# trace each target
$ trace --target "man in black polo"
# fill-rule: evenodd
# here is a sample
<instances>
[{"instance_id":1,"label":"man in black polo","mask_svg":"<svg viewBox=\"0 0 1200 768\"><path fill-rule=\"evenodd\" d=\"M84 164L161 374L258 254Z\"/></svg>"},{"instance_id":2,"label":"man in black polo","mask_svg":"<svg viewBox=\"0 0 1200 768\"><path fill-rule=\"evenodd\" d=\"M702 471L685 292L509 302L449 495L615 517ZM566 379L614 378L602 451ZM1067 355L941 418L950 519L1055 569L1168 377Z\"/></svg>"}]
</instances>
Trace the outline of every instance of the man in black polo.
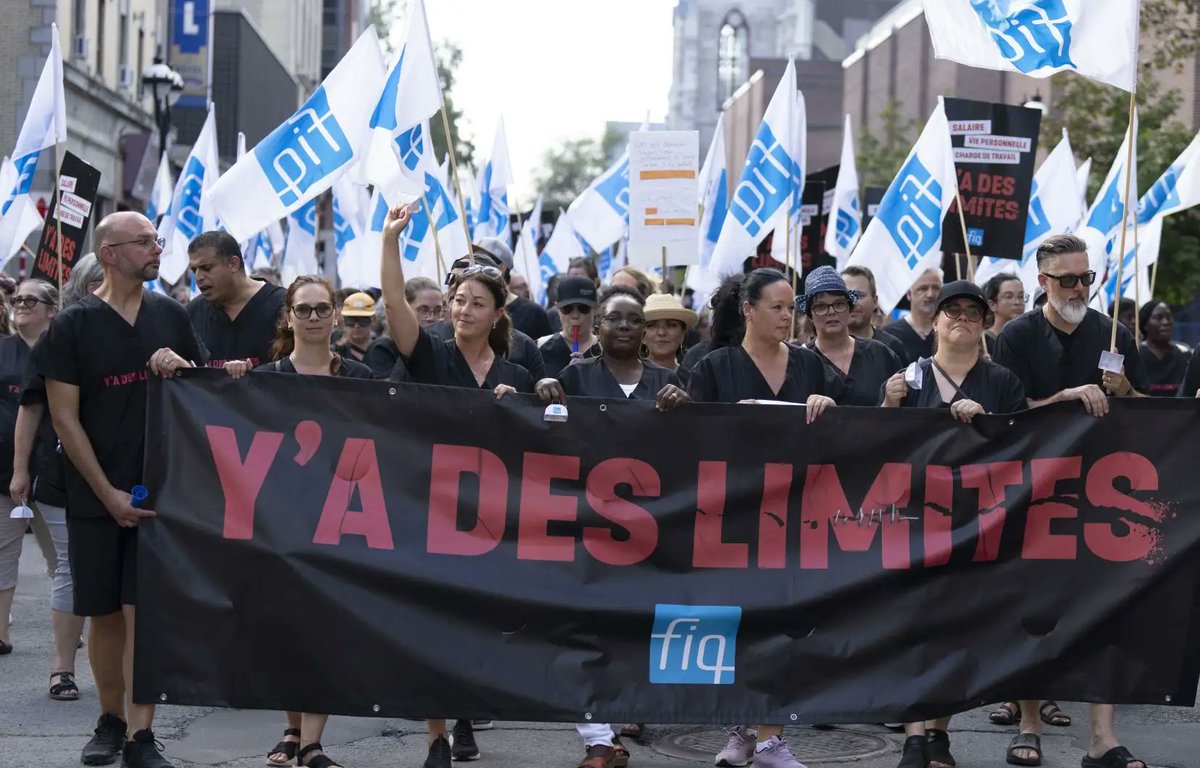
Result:
<instances>
[{"instance_id":1,"label":"man in black polo","mask_svg":"<svg viewBox=\"0 0 1200 768\"><path fill-rule=\"evenodd\" d=\"M232 236L225 232L209 231L199 235L188 245L189 263L201 295L191 300L187 308L191 323L210 355L209 366L220 367L230 360L246 360L253 366L270 361L269 352L274 339L286 293L284 288L247 276L240 246Z\"/></svg>"},{"instance_id":2,"label":"man in black polo","mask_svg":"<svg viewBox=\"0 0 1200 768\"><path fill-rule=\"evenodd\" d=\"M132 683L136 574L137 525L155 514L152 510L132 507L130 489L142 481L148 375L173 376L182 368L203 362L201 349L185 309L170 298L143 290L144 281L157 279L162 242L152 223L138 212L118 212L104 218L95 228L96 255L105 273L99 289L55 316L43 342L44 354L39 355L38 372L45 380L53 424L67 458L67 504L75 614L92 617L88 650L102 713L93 737L84 748L81 759L86 766L113 763L119 754L128 768L169 768L170 764L158 752L151 729L155 706L124 702Z\"/></svg>"},{"instance_id":3,"label":"man in black polo","mask_svg":"<svg viewBox=\"0 0 1200 768\"><path fill-rule=\"evenodd\" d=\"M1073 235L1055 235L1044 241L1037 251L1038 281L1048 300L1044 306L1008 322L998 335L993 361L1012 370L1022 382L1030 407L1077 400L1096 418L1109 413L1108 396L1138 396L1147 390L1147 377L1131 332L1118 325L1116 351L1125 357L1120 371L1100 371L1101 352L1110 351L1112 318L1088 307L1089 291L1097 276L1089 268L1086 242ZM1114 731L1115 706L1108 704L1091 704L1092 736L1087 755L1097 761L1111 752L1124 760L1128 754L1118 743ZM1021 733L1041 734L1040 701L1021 701ZM1145 768L1145 764L1128 756L1130 768ZM1118 764L1105 759L1104 764Z\"/></svg>"}]
</instances>

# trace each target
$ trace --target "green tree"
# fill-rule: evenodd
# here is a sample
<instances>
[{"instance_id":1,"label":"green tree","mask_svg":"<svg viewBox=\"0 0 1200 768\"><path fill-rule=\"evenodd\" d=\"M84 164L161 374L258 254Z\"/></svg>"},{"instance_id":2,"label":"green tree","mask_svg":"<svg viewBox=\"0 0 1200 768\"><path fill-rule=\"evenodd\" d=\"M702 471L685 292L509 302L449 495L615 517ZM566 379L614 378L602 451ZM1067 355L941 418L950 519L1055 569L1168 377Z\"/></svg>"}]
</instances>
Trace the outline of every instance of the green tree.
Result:
<instances>
[{"instance_id":1,"label":"green tree","mask_svg":"<svg viewBox=\"0 0 1200 768\"><path fill-rule=\"evenodd\" d=\"M884 107L879 116L882 123L881 138L868 131L865 125L861 128L857 141L857 168L861 185L887 187L895 177L916 140L921 126L920 121L903 117L901 102L891 99Z\"/></svg>"},{"instance_id":2,"label":"green tree","mask_svg":"<svg viewBox=\"0 0 1200 768\"><path fill-rule=\"evenodd\" d=\"M1200 0L1143 0L1141 22L1144 40L1154 40L1152 47L1141 51L1137 99L1138 113L1138 188L1143 194L1184 149L1193 137L1190 125L1180 121L1181 93L1162 85L1162 75L1169 70L1180 70L1185 62L1191 63L1200 49L1200 33L1195 22ZM1041 142L1048 149L1060 142L1062 129L1067 128L1077 159L1094 159L1087 198L1092 201L1113 162L1129 126L1129 93L1070 73L1053 76L1054 104L1043 120ZM1156 297L1176 305L1188 302L1200 286L1200 216L1195 209L1166 217L1155 289Z\"/></svg>"},{"instance_id":3,"label":"green tree","mask_svg":"<svg viewBox=\"0 0 1200 768\"><path fill-rule=\"evenodd\" d=\"M395 49L391 38L393 29L393 24L397 19L401 18L407 9L407 0L372 0L368 13L368 20L374 27L384 49L389 55L394 53Z\"/></svg>"},{"instance_id":4,"label":"green tree","mask_svg":"<svg viewBox=\"0 0 1200 768\"><path fill-rule=\"evenodd\" d=\"M455 73L462 61L462 51L456 44L445 40L437 49L438 62L437 67L442 90L445 114L450 126L460 174L466 174L475 157L475 145L461 135L460 126L463 113L456 105L454 95ZM435 151L440 159L446 154L448 145L441 116L437 116L431 121L430 126Z\"/></svg>"},{"instance_id":5,"label":"green tree","mask_svg":"<svg viewBox=\"0 0 1200 768\"><path fill-rule=\"evenodd\" d=\"M606 156L601 143L592 138L575 138L548 149L544 153L541 168L535 173L535 182L539 193L543 195L543 204L546 209L565 208L604 170Z\"/></svg>"}]
</instances>

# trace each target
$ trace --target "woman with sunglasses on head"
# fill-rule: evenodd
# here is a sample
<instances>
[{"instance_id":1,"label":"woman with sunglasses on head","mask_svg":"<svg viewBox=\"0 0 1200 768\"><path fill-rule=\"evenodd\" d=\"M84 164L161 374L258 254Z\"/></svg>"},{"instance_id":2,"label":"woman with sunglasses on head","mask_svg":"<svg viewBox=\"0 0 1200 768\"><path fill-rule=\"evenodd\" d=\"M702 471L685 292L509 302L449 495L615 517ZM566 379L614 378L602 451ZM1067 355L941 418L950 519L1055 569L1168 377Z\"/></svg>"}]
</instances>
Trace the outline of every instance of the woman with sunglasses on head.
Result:
<instances>
[{"instance_id":1,"label":"woman with sunglasses on head","mask_svg":"<svg viewBox=\"0 0 1200 768\"><path fill-rule=\"evenodd\" d=\"M975 416L986 413L1007 414L1027 408L1023 387L1015 374L983 357L981 343L989 307L983 291L971 281L956 281L944 285L938 295L933 319L934 353L932 357L913 363L887 380L881 389L882 407L946 408L953 418L968 424ZM905 724L906 740L898 768L953 768L955 761L950 752L950 740L947 731L951 717ZM1022 727L1022 734L1014 739L1008 751L1009 762L1020 765L1039 765L1041 758L1040 736Z\"/></svg>"},{"instance_id":2,"label":"woman with sunglasses on head","mask_svg":"<svg viewBox=\"0 0 1200 768\"><path fill-rule=\"evenodd\" d=\"M597 291L592 280L583 276L567 276L559 282L557 300L555 308L561 320L561 331L538 339L538 346L541 353L547 375L555 377L574 361L599 355L600 348L594 334L594 315L597 304Z\"/></svg>"},{"instance_id":3,"label":"woman with sunglasses on head","mask_svg":"<svg viewBox=\"0 0 1200 768\"><path fill-rule=\"evenodd\" d=\"M880 388L894 372L902 367L902 361L885 343L871 339L855 338L850 333L849 321L851 309L861 296L857 291L849 290L842 276L833 267L821 266L806 277L804 294L799 301L799 308L814 324L815 338L805 346L819 355L832 373L843 381L844 389L837 399L838 406L878 406Z\"/></svg>"},{"instance_id":4,"label":"woman with sunglasses on head","mask_svg":"<svg viewBox=\"0 0 1200 768\"><path fill-rule=\"evenodd\" d=\"M339 310L335 305L336 293L328 279L317 276L300 276L295 279L287 290L271 352L272 361L253 368L255 372L271 372L291 374L373 379L373 374L369 366L334 352L331 347L332 336L339 319ZM286 712L287 724L283 739L268 753L267 764L274 766L288 766L295 760L297 765L313 768L337 768L338 764L325 755L320 741L328 718L325 714ZM230 361L223 366L235 380L245 375L250 369L249 361Z\"/></svg>"}]
</instances>

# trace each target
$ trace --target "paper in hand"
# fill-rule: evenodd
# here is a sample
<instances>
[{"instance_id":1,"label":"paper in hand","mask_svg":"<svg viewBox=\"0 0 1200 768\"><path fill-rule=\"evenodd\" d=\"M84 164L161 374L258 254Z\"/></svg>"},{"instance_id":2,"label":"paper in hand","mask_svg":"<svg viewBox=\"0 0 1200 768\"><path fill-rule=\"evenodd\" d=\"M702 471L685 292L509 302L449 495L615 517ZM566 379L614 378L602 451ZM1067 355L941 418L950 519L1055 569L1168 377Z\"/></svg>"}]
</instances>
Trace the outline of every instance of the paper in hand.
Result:
<instances>
[{"instance_id":1,"label":"paper in hand","mask_svg":"<svg viewBox=\"0 0 1200 768\"><path fill-rule=\"evenodd\" d=\"M1117 374L1123 374L1123 366L1124 356L1108 351L1103 351L1100 356L1099 367L1100 370Z\"/></svg>"}]
</instances>

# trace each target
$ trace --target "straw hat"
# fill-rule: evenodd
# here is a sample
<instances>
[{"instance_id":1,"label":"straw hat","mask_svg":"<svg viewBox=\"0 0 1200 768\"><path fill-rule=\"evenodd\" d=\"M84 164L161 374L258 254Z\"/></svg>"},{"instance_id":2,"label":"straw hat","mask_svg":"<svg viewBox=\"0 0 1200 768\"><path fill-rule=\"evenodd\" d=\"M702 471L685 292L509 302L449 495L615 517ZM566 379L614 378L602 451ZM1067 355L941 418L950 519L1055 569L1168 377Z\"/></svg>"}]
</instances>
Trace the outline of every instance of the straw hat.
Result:
<instances>
[{"instance_id":1,"label":"straw hat","mask_svg":"<svg viewBox=\"0 0 1200 768\"><path fill-rule=\"evenodd\" d=\"M678 297L670 294L652 294L646 300L644 308L644 315L647 323L659 320L673 320L683 323L687 331L698 325L698 316L694 311L684 307Z\"/></svg>"}]
</instances>

